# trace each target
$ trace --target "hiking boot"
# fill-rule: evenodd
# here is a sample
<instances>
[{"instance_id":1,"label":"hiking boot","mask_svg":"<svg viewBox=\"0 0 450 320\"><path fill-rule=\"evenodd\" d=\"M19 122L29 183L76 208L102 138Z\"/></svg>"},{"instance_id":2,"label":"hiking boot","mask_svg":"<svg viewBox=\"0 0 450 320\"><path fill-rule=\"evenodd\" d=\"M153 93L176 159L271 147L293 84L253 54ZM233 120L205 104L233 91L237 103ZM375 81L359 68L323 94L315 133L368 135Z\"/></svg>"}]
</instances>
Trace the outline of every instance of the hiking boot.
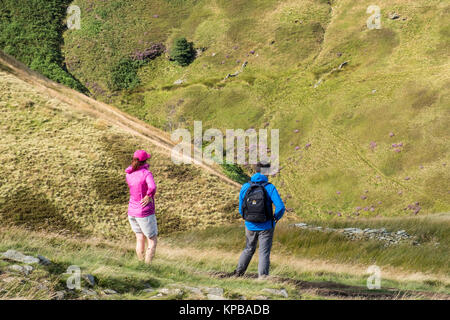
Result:
<instances>
[{"instance_id":1,"label":"hiking boot","mask_svg":"<svg viewBox=\"0 0 450 320\"><path fill-rule=\"evenodd\" d=\"M232 276L237 277L242 277L244 274L244 272L239 272L241 271L234 270L232 274Z\"/></svg>"}]
</instances>

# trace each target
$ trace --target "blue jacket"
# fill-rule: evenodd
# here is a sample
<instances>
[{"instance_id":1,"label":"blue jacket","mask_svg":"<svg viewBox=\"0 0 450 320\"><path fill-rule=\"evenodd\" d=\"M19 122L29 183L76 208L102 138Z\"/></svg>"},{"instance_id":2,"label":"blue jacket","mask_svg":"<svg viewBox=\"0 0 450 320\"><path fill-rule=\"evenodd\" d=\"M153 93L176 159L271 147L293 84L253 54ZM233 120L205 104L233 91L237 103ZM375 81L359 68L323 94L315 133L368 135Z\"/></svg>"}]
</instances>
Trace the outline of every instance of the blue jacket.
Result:
<instances>
[{"instance_id":1,"label":"blue jacket","mask_svg":"<svg viewBox=\"0 0 450 320\"><path fill-rule=\"evenodd\" d=\"M276 221L281 219L285 211L285 207L283 202L277 190L274 185L268 183L265 188L270 198L275 206L274 216ZM272 221L268 221L260 223L245 221L245 225L248 230L255 231L259 231L272 229ZM249 183L245 183L242 187L240 192L239 199L239 213L243 216L242 208L243 200L246 192L250 186ZM268 182L268 178L260 173L255 173L251 178L251 182Z\"/></svg>"}]
</instances>

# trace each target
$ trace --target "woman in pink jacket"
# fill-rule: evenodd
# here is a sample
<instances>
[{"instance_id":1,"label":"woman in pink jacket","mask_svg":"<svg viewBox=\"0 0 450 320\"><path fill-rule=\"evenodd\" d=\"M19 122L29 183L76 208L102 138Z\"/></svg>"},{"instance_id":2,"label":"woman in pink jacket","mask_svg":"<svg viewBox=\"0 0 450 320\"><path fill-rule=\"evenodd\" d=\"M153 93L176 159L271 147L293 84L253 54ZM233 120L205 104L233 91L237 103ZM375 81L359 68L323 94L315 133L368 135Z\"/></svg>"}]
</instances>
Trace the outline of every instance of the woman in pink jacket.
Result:
<instances>
[{"instance_id":1,"label":"woman in pink jacket","mask_svg":"<svg viewBox=\"0 0 450 320\"><path fill-rule=\"evenodd\" d=\"M130 197L128 209L128 216L132 229L136 235L136 252L139 260L150 264L155 254L157 242L157 236L158 232L155 211L154 197L156 190L156 186L152 174L148 169L149 165L145 162L152 157L145 150L138 150L134 153L131 165L126 170L126 180L130 190ZM148 243L148 247L145 251L146 243L146 238Z\"/></svg>"}]
</instances>

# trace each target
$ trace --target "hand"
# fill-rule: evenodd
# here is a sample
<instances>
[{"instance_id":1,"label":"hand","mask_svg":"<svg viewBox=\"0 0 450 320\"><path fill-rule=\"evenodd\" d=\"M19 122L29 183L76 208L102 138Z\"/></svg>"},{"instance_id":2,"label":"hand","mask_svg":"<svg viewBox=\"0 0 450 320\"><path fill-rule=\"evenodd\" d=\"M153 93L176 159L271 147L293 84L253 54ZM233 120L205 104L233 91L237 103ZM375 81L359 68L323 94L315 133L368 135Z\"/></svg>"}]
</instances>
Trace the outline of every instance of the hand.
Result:
<instances>
[{"instance_id":1,"label":"hand","mask_svg":"<svg viewBox=\"0 0 450 320\"><path fill-rule=\"evenodd\" d=\"M152 200L152 198L147 195L142 199L141 199L140 203L142 207L144 207L148 205Z\"/></svg>"}]
</instances>

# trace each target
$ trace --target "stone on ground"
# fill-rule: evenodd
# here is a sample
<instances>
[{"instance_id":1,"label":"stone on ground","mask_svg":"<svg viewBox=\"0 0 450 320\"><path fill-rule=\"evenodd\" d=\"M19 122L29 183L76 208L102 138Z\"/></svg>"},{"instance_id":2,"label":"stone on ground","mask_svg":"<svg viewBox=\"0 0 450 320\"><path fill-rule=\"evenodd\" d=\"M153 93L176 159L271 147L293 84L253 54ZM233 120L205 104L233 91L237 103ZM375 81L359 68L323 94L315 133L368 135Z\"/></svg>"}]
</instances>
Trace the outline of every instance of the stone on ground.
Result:
<instances>
[{"instance_id":1,"label":"stone on ground","mask_svg":"<svg viewBox=\"0 0 450 320\"><path fill-rule=\"evenodd\" d=\"M33 267L28 265L23 266L19 265L13 265L9 267L10 270L21 273L25 275L29 275L33 270Z\"/></svg>"},{"instance_id":2,"label":"stone on ground","mask_svg":"<svg viewBox=\"0 0 450 320\"><path fill-rule=\"evenodd\" d=\"M261 291L271 294L279 296L284 296L282 297L288 298L288 294L286 290L284 289L278 290L280 289L265 288Z\"/></svg>"},{"instance_id":3,"label":"stone on ground","mask_svg":"<svg viewBox=\"0 0 450 320\"><path fill-rule=\"evenodd\" d=\"M29 264L39 263L39 259L31 256L27 256L15 250L8 250L2 254L2 258L8 260Z\"/></svg>"}]
</instances>

